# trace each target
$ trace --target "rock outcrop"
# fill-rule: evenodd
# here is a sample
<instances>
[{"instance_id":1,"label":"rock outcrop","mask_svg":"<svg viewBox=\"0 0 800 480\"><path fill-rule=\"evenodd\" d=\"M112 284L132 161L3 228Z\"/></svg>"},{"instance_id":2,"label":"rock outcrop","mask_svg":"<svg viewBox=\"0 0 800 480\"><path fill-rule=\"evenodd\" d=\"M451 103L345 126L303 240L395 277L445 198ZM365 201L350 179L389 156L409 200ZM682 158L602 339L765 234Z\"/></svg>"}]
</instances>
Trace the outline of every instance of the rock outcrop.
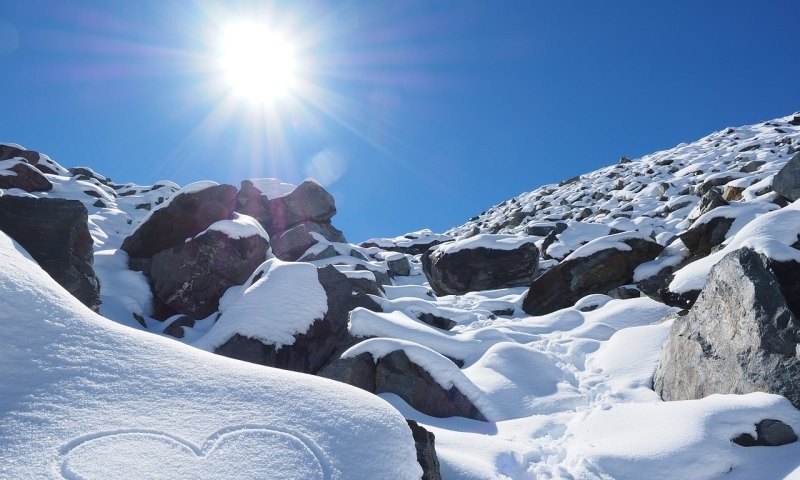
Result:
<instances>
[{"instance_id":1,"label":"rock outcrop","mask_svg":"<svg viewBox=\"0 0 800 480\"><path fill-rule=\"evenodd\" d=\"M21 245L47 273L69 292L88 307L97 311L100 305L99 284L93 268L93 242L88 229L88 213L83 204L75 200L51 199L41 199L24 197L2 196L0 200L0 229Z\"/></svg>"},{"instance_id":2,"label":"rock outcrop","mask_svg":"<svg viewBox=\"0 0 800 480\"><path fill-rule=\"evenodd\" d=\"M740 249L726 255L711 271L705 286L690 312L683 318L675 321L662 351L654 382L655 390L666 400L698 399L714 393L746 393L758 391L772 392L787 397L796 407L800 407L800 359L798 347L800 340L800 321L795 314L800 311L800 265L794 262L782 263L773 261L748 249Z\"/></svg>"},{"instance_id":3,"label":"rock outcrop","mask_svg":"<svg viewBox=\"0 0 800 480\"><path fill-rule=\"evenodd\" d=\"M51 191L54 185L36 168L21 160L18 161L8 160L0 162L0 189L20 189L28 192Z\"/></svg>"}]
</instances>

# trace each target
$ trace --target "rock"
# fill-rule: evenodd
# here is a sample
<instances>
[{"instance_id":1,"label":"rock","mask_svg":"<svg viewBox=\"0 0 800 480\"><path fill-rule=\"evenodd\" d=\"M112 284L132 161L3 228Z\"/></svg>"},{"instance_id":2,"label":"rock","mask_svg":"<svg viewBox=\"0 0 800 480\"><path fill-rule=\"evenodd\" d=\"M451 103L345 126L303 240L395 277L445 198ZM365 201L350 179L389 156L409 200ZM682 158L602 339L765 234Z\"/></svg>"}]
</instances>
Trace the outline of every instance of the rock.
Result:
<instances>
[{"instance_id":1,"label":"rock","mask_svg":"<svg viewBox=\"0 0 800 480\"><path fill-rule=\"evenodd\" d=\"M176 338L183 338L185 334L182 327L186 327L191 328L195 326L196 321L188 316L183 315L176 319L170 323L164 329L162 333L169 335Z\"/></svg>"},{"instance_id":2,"label":"rock","mask_svg":"<svg viewBox=\"0 0 800 480\"><path fill-rule=\"evenodd\" d=\"M421 427L418 423L412 420L406 420L411 430L414 441L417 454L417 460L423 470L423 475L420 480L441 480L440 466L435 448L435 438L434 434Z\"/></svg>"},{"instance_id":3,"label":"rock","mask_svg":"<svg viewBox=\"0 0 800 480\"><path fill-rule=\"evenodd\" d=\"M37 169L27 163L20 161L3 170L15 173L12 175L4 174L0 174L0 189L8 189L17 188L29 192L48 191L53 188L52 183Z\"/></svg>"},{"instance_id":4,"label":"rock","mask_svg":"<svg viewBox=\"0 0 800 480\"><path fill-rule=\"evenodd\" d=\"M754 446L779 446L789 444L797 441L797 436L792 427L779 420L769 419L765 419L756 424L756 428L757 438L753 438L750 433L744 433L730 440L739 445L747 447Z\"/></svg>"},{"instance_id":5,"label":"rock","mask_svg":"<svg viewBox=\"0 0 800 480\"><path fill-rule=\"evenodd\" d=\"M92 310L98 311L100 305L99 290L99 283L93 269L93 242L88 229L88 213L84 205L79 201L47 198L39 199L26 197L2 196L0 200L0 229L20 244L47 273L70 293Z\"/></svg>"},{"instance_id":6,"label":"rock","mask_svg":"<svg viewBox=\"0 0 800 480\"><path fill-rule=\"evenodd\" d=\"M237 195L236 212L244 214L256 219L266 230L271 224L270 213L267 204L267 199L259 189L255 186L251 180L243 180L239 191ZM276 232L267 231L271 236Z\"/></svg>"},{"instance_id":7,"label":"rock","mask_svg":"<svg viewBox=\"0 0 800 480\"><path fill-rule=\"evenodd\" d=\"M415 315L419 320L427 324L443 330L450 330L458 324L451 319L429 313L422 313Z\"/></svg>"},{"instance_id":8,"label":"rock","mask_svg":"<svg viewBox=\"0 0 800 480\"><path fill-rule=\"evenodd\" d=\"M745 173L754 173L762 166L767 162L764 161L751 161L741 167L739 171Z\"/></svg>"},{"instance_id":9,"label":"rock","mask_svg":"<svg viewBox=\"0 0 800 480\"><path fill-rule=\"evenodd\" d=\"M742 193L744 192L744 188L731 186L726 186L723 192L722 197L727 201L736 201L742 199Z\"/></svg>"},{"instance_id":10,"label":"rock","mask_svg":"<svg viewBox=\"0 0 800 480\"><path fill-rule=\"evenodd\" d=\"M710 219L701 224L694 223L691 228L683 233L679 234L680 239L689 250L693 256L704 256L710 254L712 249L724 242L727 233L735 220L735 218L721 217L722 216Z\"/></svg>"},{"instance_id":11,"label":"rock","mask_svg":"<svg viewBox=\"0 0 800 480\"><path fill-rule=\"evenodd\" d=\"M67 169L72 176L76 176L83 180L89 179L93 179L103 184L108 184L108 179L102 175L95 172L90 168L86 167L72 167Z\"/></svg>"},{"instance_id":12,"label":"rock","mask_svg":"<svg viewBox=\"0 0 800 480\"><path fill-rule=\"evenodd\" d=\"M317 234L330 241L337 242L346 242L342 232L337 229L330 223L318 223L310 221L306 221L295 226L283 232L276 236L271 236L273 252L275 256L282 260L289 261L295 261L305 254L308 249L319 242L315 237L311 233Z\"/></svg>"},{"instance_id":13,"label":"rock","mask_svg":"<svg viewBox=\"0 0 800 480\"><path fill-rule=\"evenodd\" d=\"M377 362L375 382L376 393L393 393L399 396L411 406L422 413L436 417L445 417L458 416L485 421L483 414L454 386L446 390L433 379L430 374L418 365L412 362L402 350L396 350L383 357Z\"/></svg>"},{"instance_id":14,"label":"rock","mask_svg":"<svg viewBox=\"0 0 800 480\"><path fill-rule=\"evenodd\" d=\"M626 299L637 298L641 296L640 290L632 286L621 286L613 289L608 292L607 295L613 298L618 299Z\"/></svg>"},{"instance_id":15,"label":"rock","mask_svg":"<svg viewBox=\"0 0 800 480\"><path fill-rule=\"evenodd\" d=\"M330 361L346 336L349 311L359 306L374 309L378 307L366 295L354 292L348 278L331 265L318 269L318 278L325 291L327 298L327 310L323 318L315 320L306 333L296 334L294 344L284 345L277 350L274 346L237 334L214 351L219 354L245 361L284 369L313 374Z\"/></svg>"},{"instance_id":16,"label":"rock","mask_svg":"<svg viewBox=\"0 0 800 480\"><path fill-rule=\"evenodd\" d=\"M351 385L367 391L371 393L375 393L375 362L370 354L365 352L354 357L342 358L337 358L327 364L317 372L317 375Z\"/></svg>"},{"instance_id":17,"label":"rock","mask_svg":"<svg viewBox=\"0 0 800 480\"><path fill-rule=\"evenodd\" d=\"M54 168L56 167L63 170L63 167L57 166L51 161L47 161L37 152L23 149L8 145L0 144L0 161L16 158L22 158L41 172L47 174L56 174L60 173Z\"/></svg>"},{"instance_id":18,"label":"rock","mask_svg":"<svg viewBox=\"0 0 800 480\"><path fill-rule=\"evenodd\" d=\"M392 257L387 260L387 267L391 276L409 276L411 271L409 262L408 258L404 254L399 254L403 256L397 257Z\"/></svg>"},{"instance_id":19,"label":"rock","mask_svg":"<svg viewBox=\"0 0 800 480\"><path fill-rule=\"evenodd\" d=\"M220 231L210 230L187 242L159 252L153 256L150 273L155 295L159 297L163 303L180 313L196 319L202 319L210 315L218 309L219 300L229 287L243 284L257 267L266 260L269 244L267 240L258 235L235 239Z\"/></svg>"},{"instance_id":20,"label":"rock","mask_svg":"<svg viewBox=\"0 0 800 480\"><path fill-rule=\"evenodd\" d=\"M121 249L136 258L149 258L161 251L184 243L187 238L191 238L206 229L214 222L232 218L235 205L237 191L232 185L216 185L197 191L186 193L179 193L171 199L169 204L153 211L147 219L128 237L123 241Z\"/></svg>"},{"instance_id":21,"label":"rock","mask_svg":"<svg viewBox=\"0 0 800 480\"><path fill-rule=\"evenodd\" d=\"M800 153L796 153L786 164L773 178L772 186L773 190L791 201L800 200Z\"/></svg>"},{"instance_id":22,"label":"rock","mask_svg":"<svg viewBox=\"0 0 800 480\"><path fill-rule=\"evenodd\" d=\"M306 180L286 195L267 200L267 206L270 213L268 223L265 227L269 233L286 231L290 228L303 222L312 221L318 223L329 223L330 219L337 213L333 197L320 185L316 181Z\"/></svg>"},{"instance_id":23,"label":"rock","mask_svg":"<svg viewBox=\"0 0 800 480\"><path fill-rule=\"evenodd\" d=\"M614 248L607 248L593 253L587 257L575 258L563 261L547 271L533 281L523 303L523 310L530 315L541 315L574 305L581 298L590 294L603 294L618 286L630 284L636 267L642 263L655 259L663 249L661 245L649 239L637 237L620 239L632 250L625 251Z\"/></svg>"},{"instance_id":24,"label":"rock","mask_svg":"<svg viewBox=\"0 0 800 480\"><path fill-rule=\"evenodd\" d=\"M728 203L722 196L718 190L715 188L710 190L703 195L698 203L692 210L687 217L690 222L695 220L704 214L720 206L728 205Z\"/></svg>"},{"instance_id":25,"label":"rock","mask_svg":"<svg viewBox=\"0 0 800 480\"><path fill-rule=\"evenodd\" d=\"M698 399L714 393L735 394L764 391L785 396L796 407L800 407L800 360L797 347L800 340L800 323L795 314L800 306L800 265L794 262L782 263L773 261L748 249L740 249L726 255L711 271L705 286L691 310L683 319L675 321L662 351L654 382L655 390L666 400Z\"/></svg>"},{"instance_id":26,"label":"rock","mask_svg":"<svg viewBox=\"0 0 800 480\"><path fill-rule=\"evenodd\" d=\"M437 248L429 251L421 257L423 270L432 288L437 295L463 294L467 292L527 285L538 274L539 250L533 243L521 243L517 248L510 250L480 246L475 248L447 249Z\"/></svg>"}]
</instances>

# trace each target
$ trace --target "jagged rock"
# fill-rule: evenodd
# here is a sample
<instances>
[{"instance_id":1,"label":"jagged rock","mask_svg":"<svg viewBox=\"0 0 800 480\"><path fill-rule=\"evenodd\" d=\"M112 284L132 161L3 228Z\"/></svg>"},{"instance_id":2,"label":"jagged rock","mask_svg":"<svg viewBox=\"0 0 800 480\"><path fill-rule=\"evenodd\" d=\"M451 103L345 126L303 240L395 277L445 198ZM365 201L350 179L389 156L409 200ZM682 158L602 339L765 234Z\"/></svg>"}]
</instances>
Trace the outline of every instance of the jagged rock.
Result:
<instances>
[{"instance_id":1,"label":"jagged rock","mask_svg":"<svg viewBox=\"0 0 800 480\"><path fill-rule=\"evenodd\" d=\"M204 230L217 221L231 218L234 210L237 191L232 185L216 185L201 190L177 194L167 206L157 209L128 237L123 241L121 249L134 258L149 258L161 251L184 243L187 238L191 238Z\"/></svg>"},{"instance_id":2,"label":"jagged rock","mask_svg":"<svg viewBox=\"0 0 800 480\"><path fill-rule=\"evenodd\" d=\"M630 284L633 278L633 272L639 264L655 259L663 249L661 245L649 239L637 237L620 239L620 241L631 248L627 252L612 247L597 251L586 257L573 258L560 263L533 280L523 303L523 310L530 315L541 315L574 305L581 298L590 294L605 293L618 286Z\"/></svg>"},{"instance_id":3,"label":"jagged rock","mask_svg":"<svg viewBox=\"0 0 800 480\"><path fill-rule=\"evenodd\" d=\"M57 166L51 161L46 161L38 152L19 148L10 145L0 144L0 161L16 158L23 158L31 165L37 168L40 172L48 174L58 174L55 168ZM62 167L58 166L58 168L64 169Z\"/></svg>"},{"instance_id":4,"label":"jagged rock","mask_svg":"<svg viewBox=\"0 0 800 480\"><path fill-rule=\"evenodd\" d=\"M409 276L411 271L410 264L407 257L402 254L398 257L390 257L386 259L387 267L391 276Z\"/></svg>"},{"instance_id":5,"label":"jagged rock","mask_svg":"<svg viewBox=\"0 0 800 480\"><path fill-rule=\"evenodd\" d=\"M85 167L72 167L67 169L72 176L78 177L83 180L93 179L103 184L107 185L109 181L106 177L95 172L91 168Z\"/></svg>"},{"instance_id":6,"label":"jagged rock","mask_svg":"<svg viewBox=\"0 0 800 480\"><path fill-rule=\"evenodd\" d=\"M792 427L779 420L769 419L765 419L756 424L756 430L757 436L755 439L750 433L744 433L730 440L739 445L747 447L754 446L779 446L789 444L797 441L797 436Z\"/></svg>"},{"instance_id":7,"label":"jagged rock","mask_svg":"<svg viewBox=\"0 0 800 480\"><path fill-rule=\"evenodd\" d=\"M423 470L423 475L420 480L441 480L440 466L435 448L435 438L434 434L421 427L418 423L412 420L406 420L412 432L412 436L415 442L415 446L417 454L417 460Z\"/></svg>"},{"instance_id":8,"label":"jagged rock","mask_svg":"<svg viewBox=\"0 0 800 480\"><path fill-rule=\"evenodd\" d=\"M276 350L275 345L265 344L257 340L237 334L222 345L215 349L215 353L245 361L284 369L313 374L331 360L347 334L348 314L350 310L359 307L377 309L375 302L365 295L355 292L347 277L330 265L317 270L318 278L327 296L327 310L323 318L315 320L309 329L304 333L295 335L295 342L290 345L284 345Z\"/></svg>"},{"instance_id":9,"label":"jagged rock","mask_svg":"<svg viewBox=\"0 0 800 480\"><path fill-rule=\"evenodd\" d=\"M318 223L327 223L336 213L335 201L332 196L320 185L316 181L306 180L288 194L283 196L268 200L268 206L270 213L270 224L266 230L271 234L273 232L284 231L302 222L311 221Z\"/></svg>"},{"instance_id":10,"label":"jagged rock","mask_svg":"<svg viewBox=\"0 0 800 480\"><path fill-rule=\"evenodd\" d=\"M422 313L417 315L417 318L421 321L427 324L443 330L450 330L458 324L451 319L443 317L429 313Z\"/></svg>"},{"instance_id":11,"label":"jagged rock","mask_svg":"<svg viewBox=\"0 0 800 480\"><path fill-rule=\"evenodd\" d=\"M728 203L715 187L704 194L696 206L692 210L687 217L690 222L695 220L704 214L718 207L728 205Z\"/></svg>"},{"instance_id":12,"label":"jagged rock","mask_svg":"<svg viewBox=\"0 0 800 480\"><path fill-rule=\"evenodd\" d=\"M446 390L433 379L428 372L418 365L412 362L402 350L396 350L382 357L377 363L375 373L375 383L376 393L393 393L399 396L411 406L421 412L434 417L445 417L458 416L485 421L483 414L454 386Z\"/></svg>"},{"instance_id":13,"label":"jagged rock","mask_svg":"<svg viewBox=\"0 0 800 480\"><path fill-rule=\"evenodd\" d=\"M675 321L663 349L654 381L655 390L666 400L698 399L714 393L747 393L757 391L765 391L785 396L796 406L800 408L800 362L798 346L800 339L800 323L795 314L800 306L800 265L794 262L782 263L773 261L748 249L740 249L726 255L711 271L706 284L688 315Z\"/></svg>"},{"instance_id":14,"label":"jagged rock","mask_svg":"<svg viewBox=\"0 0 800 480\"><path fill-rule=\"evenodd\" d=\"M223 232L210 230L185 243L159 252L153 256L150 272L155 294L167 305L176 311L196 319L203 319L218 309L219 300L229 287L243 284L257 267L266 260L269 242L258 234L243 238L232 238Z\"/></svg>"},{"instance_id":15,"label":"jagged rock","mask_svg":"<svg viewBox=\"0 0 800 480\"><path fill-rule=\"evenodd\" d=\"M800 199L800 153L796 153L775 176L772 183L772 189L784 197L792 201Z\"/></svg>"},{"instance_id":16,"label":"jagged rock","mask_svg":"<svg viewBox=\"0 0 800 480\"><path fill-rule=\"evenodd\" d=\"M755 172L762 166L767 162L761 161L751 161L741 167L739 171L745 173L751 173Z\"/></svg>"},{"instance_id":17,"label":"jagged rock","mask_svg":"<svg viewBox=\"0 0 800 480\"><path fill-rule=\"evenodd\" d=\"M14 173L12 174L0 174L0 189L10 189L15 188L23 190L27 192L48 191L53 188L52 183L37 169L25 162L20 161L6 168L5 171Z\"/></svg>"},{"instance_id":18,"label":"jagged rock","mask_svg":"<svg viewBox=\"0 0 800 480\"><path fill-rule=\"evenodd\" d=\"M708 254L717 246L723 243L730 228L735 220L735 218L722 217L720 216L711 219L701 224L694 223L691 228L683 233L679 234L680 239L689 250L693 256L704 256Z\"/></svg>"},{"instance_id":19,"label":"jagged rock","mask_svg":"<svg viewBox=\"0 0 800 480\"><path fill-rule=\"evenodd\" d=\"M47 273L69 292L88 307L97 311L101 302L99 298L99 284L93 268L93 242L88 229L88 212L81 202L73 200L4 196L0 198L0 229L21 245Z\"/></svg>"},{"instance_id":20,"label":"jagged rock","mask_svg":"<svg viewBox=\"0 0 800 480\"><path fill-rule=\"evenodd\" d=\"M337 229L330 223L318 223L310 221L305 221L283 232L276 236L271 237L273 251L274 255L280 259L288 261L294 261L300 258L309 248L318 243L318 239L314 238L313 233L317 234L330 241L337 242L346 242L342 232Z\"/></svg>"},{"instance_id":21,"label":"jagged rock","mask_svg":"<svg viewBox=\"0 0 800 480\"><path fill-rule=\"evenodd\" d=\"M527 285L538 274L539 250L533 243L521 243L517 248L510 250L480 246L473 248L449 249L432 249L421 257L423 270L432 288L437 295L463 294L471 291L475 291Z\"/></svg>"}]
</instances>

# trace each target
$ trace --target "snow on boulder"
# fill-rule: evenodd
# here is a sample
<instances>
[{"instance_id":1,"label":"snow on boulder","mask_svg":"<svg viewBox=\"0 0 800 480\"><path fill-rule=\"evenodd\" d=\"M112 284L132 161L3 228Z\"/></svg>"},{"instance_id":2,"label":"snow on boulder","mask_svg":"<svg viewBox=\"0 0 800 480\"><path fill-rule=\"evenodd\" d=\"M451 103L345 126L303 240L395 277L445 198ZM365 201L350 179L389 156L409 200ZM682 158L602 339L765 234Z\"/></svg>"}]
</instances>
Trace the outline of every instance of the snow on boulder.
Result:
<instances>
[{"instance_id":1,"label":"snow on boulder","mask_svg":"<svg viewBox=\"0 0 800 480\"><path fill-rule=\"evenodd\" d=\"M187 242L159 252L153 256L150 271L154 292L163 303L175 312L197 319L205 318L217 310L219 300L229 287L243 284L255 269L266 260L269 247L268 236L261 226L251 217L236 214L234 220L221 220L214 223L205 230Z\"/></svg>"},{"instance_id":2,"label":"snow on boulder","mask_svg":"<svg viewBox=\"0 0 800 480\"><path fill-rule=\"evenodd\" d=\"M697 301L686 316L675 321L662 353L655 379L655 389L666 401L701 398L714 393L742 393L765 391L786 396L795 406L800 407L800 355L797 347L800 342L800 272L800 263L772 261L750 249L743 248L728 254L712 268L709 278Z\"/></svg>"},{"instance_id":3,"label":"snow on boulder","mask_svg":"<svg viewBox=\"0 0 800 480\"><path fill-rule=\"evenodd\" d=\"M80 201L51 198L35 198L11 196L0 196L0 229L23 246L43 269L64 288L87 306L96 311L100 306L99 285L93 267L93 242L88 229L88 212Z\"/></svg>"},{"instance_id":4,"label":"snow on boulder","mask_svg":"<svg viewBox=\"0 0 800 480\"><path fill-rule=\"evenodd\" d=\"M0 143L0 161L18 158L23 158L26 162L35 167L41 172L45 174L52 174L70 176L68 170L52 160L47 155L34 151L28 150L17 144Z\"/></svg>"},{"instance_id":5,"label":"snow on boulder","mask_svg":"<svg viewBox=\"0 0 800 480\"><path fill-rule=\"evenodd\" d=\"M210 330L194 344L199 347L226 356L254 363L314 374L328 361L347 330L347 316L349 311L368 299L364 294L354 294L352 286L346 277L331 266L319 269L309 263L290 263L271 258L257 269L242 286L230 289L220 302L221 316Z\"/></svg>"},{"instance_id":6,"label":"snow on boulder","mask_svg":"<svg viewBox=\"0 0 800 480\"><path fill-rule=\"evenodd\" d=\"M121 248L133 258L150 258L158 252L181 244L203 231L216 221L232 219L236 199L237 189L230 185L219 185L214 182L204 181L187 185L147 215L130 236L123 241Z\"/></svg>"},{"instance_id":7,"label":"snow on boulder","mask_svg":"<svg viewBox=\"0 0 800 480\"><path fill-rule=\"evenodd\" d=\"M533 281L523 302L523 310L530 315L543 315L572 305L586 295L604 293L619 286L630 284L636 267L657 257L664 248L649 237L638 232L625 232L596 239L582 246L573 252L560 263L547 271Z\"/></svg>"},{"instance_id":8,"label":"snow on boulder","mask_svg":"<svg viewBox=\"0 0 800 480\"><path fill-rule=\"evenodd\" d=\"M360 246L368 248L375 247L407 254L411 255L415 255L424 253L432 247L447 242L452 241L454 237L444 234L437 234L428 229L422 229L422 230L405 234L405 235L390 239L380 238L373 238L361 243Z\"/></svg>"},{"instance_id":9,"label":"snow on boulder","mask_svg":"<svg viewBox=\"0 0 800 480\"><path fill-rule=\"evenodd\" d=\"M342 358L353 358L366 353L370 355L375 363L374 371L375 379L375 393L394 393L418 411L436 417L444 417L459 416L479 420L486 420L485 414L491 415L492 411L485 399L482 391L476 387L452 361L436 351L410 341L386 338L373 338L362 342L344 352Z\"/></svg>"},{"instance_id":10,"label":"snow on boulder","mask_svg":"<svg viewBox=\"0 0 800 480\"><path fill-rule=\"evenodd\" d=\"M291 227L288 230L275 233L272 238L273 253L279 258L288 261L293 261L297 260L301 257L312 247L318 244L322 241L330 241L344 243L346 240L343 234L330 223L319 223L310 221L306 221Z\"/></svg>"},{"instance_id":11,"label":"snow on boulder","mask_svg":"<svg viewBox=\"0 0 800 480\"><path fill-rule=\"evenodd\" d=\"M694 221L689 229L678 236L689 250L693 256L701 256L709 254L713 248L723 243L727 238L732 236L748 223L760 215L778 209L777 205L767 202L755 202L751 203L736 203L715 208L702 215Z\"/></svg>"},{"instance_id":12,"label":"snow on boulder","mask_svg":"<svg viewBox=\"0 0 800 480\"><path fill-rule=\"evenodd\" d=\"M0 233L0 295L3 299L0 320L0 378L4 379L0 399L0 478L108 478L241 479L246 478L325 479L338 480L388 478L411 480L422 476L412 434L403 417L382 399L346 385L311 376L242 363L113 323L91 312L51 279L7 235Z\"/></svg>"},{"instance_id":13,"label":"snow on boulder","mask_svg":"<svg viewBox=\"0 0 800 480\"><path fill-rule=\"evenodd\" d=\"M480 234L467 239L444 244L428 251L422 257L423 270L434 292L439 295L463 294L467 292L528 285L538 272L539 251L535 244L537 237L523 237L507 235Z\"/></svg>"},{"instance_id":14,"label":"snow on boulder","mask_svg":"<svg viewBox=\"0 0 800 480\"><path fill-rule=\"evenodd\" d=\"M0 161L0 189L11 189L16 188L27 192L52 191L53 185L40 171L29 164L22 158L6 160Z\"/></svg>"}]
</instances>

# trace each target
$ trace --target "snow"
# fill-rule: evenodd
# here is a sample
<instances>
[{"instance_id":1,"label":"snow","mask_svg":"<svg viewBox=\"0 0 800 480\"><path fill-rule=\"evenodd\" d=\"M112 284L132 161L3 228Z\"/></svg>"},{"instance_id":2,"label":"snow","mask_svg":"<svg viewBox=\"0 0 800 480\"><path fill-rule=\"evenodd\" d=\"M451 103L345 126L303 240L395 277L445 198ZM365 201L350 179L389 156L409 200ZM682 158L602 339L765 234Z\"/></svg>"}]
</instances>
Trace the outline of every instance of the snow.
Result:
<instances>
[{"instance_id":1,"label":"snow","mask_svg":"<svg viewBox=\"0 0 800 480\"><path fill-rule=\"evenodd\" d=\"M305 333L316 320L322 319L327 311L327 295L318 280L317 269L312 264L286 262L276 259L269 259L257 269L242 287L235 287L227 292L220 302L220 310L222 314L214 325L206 334L193 344L199 348L212 351L226 342L236 334L268 344L275 345L277 349L284 345L294 344L296 334Z\"/></svg>"},{"instance_id":2,"label":"snow","mask_svg":"<svg viewBox=\"0 0 800 480\"><path fill-rule=\"evenodd\" d=\"M156 211L167 208L171 204L172 200L182 194L189 194L198 192L219 185L217 182L206 180L192 183L185 186L176 192L162 203L156 207L151 209L147 215L142 219L138 225L141 225L147 222Z\"/></svg>"},{"instance_id":3,"label":"snow","mask_svg":"<svg viewBox=\"0 0 800 480\"><path fill-rule=\"evenodd\" d=\"M612 249L622 251L629 251L633 249L623 241L637 239L652 241L650 237L639 232L624 232L597 238L576 249L563 260L568 261L588 257L595 254L600 251Z\"/></svg>"},{"instance_id":4,"label":"snow","mask_svg":"<svg viewBox=\"0 0 800 480\"><path fill-rule=\"evenodd\" d=\"M269 236L265 230L257 220L252 217L243 214L235 213L233 220L221 220L214 223L205 230L195 236L198 237L209 231L216 231L221 232L232 239L239 239L248 238L254 236L260 236L269 242Z\"/></svg>"},{"instance_id":5,"label":"snow","mask_svg":"<svg viewBox=\"0 0 800 480\"><path fill-rule=\"evenodd\" d=\"M372 479L379 477L417 480L421 474L411 434L402 416L379 398L355 388L321 378L249 364L204 352L180 343L119 325L91 312L60 287L5 235L0 233L0 294L5 302L0 317L0 378L4 379L0 399L0 478L118 478L235 479L239 478Z\"/></svg>"},{"instance_id":6,"label":"snow","mask_svg":"<svg viewBox=\"0 0 800 480\"><path fill-rule=\"evenodd\" d=\"M471 249L482 248L494 250L516 250L522 245L528 243L533 243L539 238L535 237L522 237L511 235L481 234L462 240L446 243L436 247L436 251L446 254L452 254L462 250Z\"/></svg>"},{"instance_id":7,"label":"snow","mask_svg":"<svg viewBox=\"0 0 800 480\"><path fill-rule=\"evenodd\" d=\"M273 178L254 178L256 179L248 179L253 185L256 188L265 196L269 199L272 199L285 196L292 192L296 187L296 185L282 182L280 180Z\"/></svg>"}]
</instances>

